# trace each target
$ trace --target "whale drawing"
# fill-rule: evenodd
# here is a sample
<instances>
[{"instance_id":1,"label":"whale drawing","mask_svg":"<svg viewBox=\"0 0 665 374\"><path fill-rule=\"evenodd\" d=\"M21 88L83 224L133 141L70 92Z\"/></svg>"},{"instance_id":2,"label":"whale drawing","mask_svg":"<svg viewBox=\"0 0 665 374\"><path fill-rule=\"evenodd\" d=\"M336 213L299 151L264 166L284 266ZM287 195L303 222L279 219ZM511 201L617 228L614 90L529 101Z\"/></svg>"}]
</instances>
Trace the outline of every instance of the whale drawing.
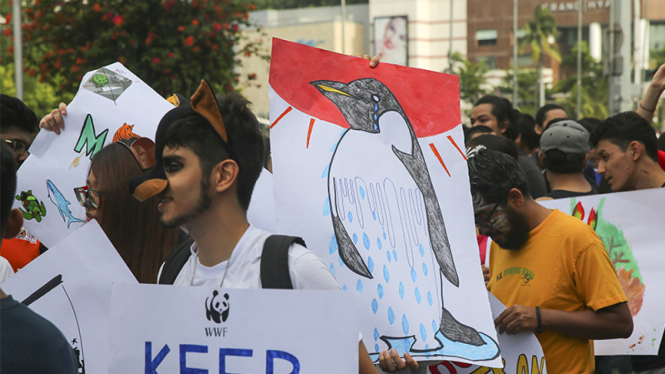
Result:
<instances>
[{"instance_id":1,"label":"whale drawing","mask_svg":"<svg viewBox=\"0 0 665 374\"><path fill-rule=\"evenodd\" d=\"M372 78L364 78L347 83L323 80L309 82L339 109L351 128L341 136L328 166L328 196L334 236L340 259L349 270L366 279L380 293L371 305L374 314L386 311L390 324L398 322L401 315L403 336L380 336L389 348L396 348L400 354L407 353L432 356L447 354L472 359L492 359L499 353L498 345L487 335L459 322L445 307L443 301L443 277L455 287L459 287L459 279L439 202L417 137L407 115L394 95L382 82ZM417 326L407 317L414 308L433 308L440 318ZM397 282L391 279L390 272L406 265L413 281ZM402 304L382 305L383 293L394 293L401 297ZM434 283L440 295L421 294L420 290L432 288ZM450 352L451 347L461 348L460 354ZM381 146L368 147L368 143ZM378 352L369 356L377 358ZM375 332L375 341L380 335Z\"/></svg>"},{"instance_id":2,"label":"whale drawing","mask_svg":"<svg viewBox=\"0 0 665 374\"><path fill-rule=\"evenodd\" d=\"M48 192L48 196L51 201L58 209L63 221L67 222L67 228L70 228L71 223L78 222L85 222L84 220L74 217L71 212L69 208L70 202L67 200L65 198L59 190L54 184L51 180L47 180L46 184Z\"/></svg>"}]
</instances>

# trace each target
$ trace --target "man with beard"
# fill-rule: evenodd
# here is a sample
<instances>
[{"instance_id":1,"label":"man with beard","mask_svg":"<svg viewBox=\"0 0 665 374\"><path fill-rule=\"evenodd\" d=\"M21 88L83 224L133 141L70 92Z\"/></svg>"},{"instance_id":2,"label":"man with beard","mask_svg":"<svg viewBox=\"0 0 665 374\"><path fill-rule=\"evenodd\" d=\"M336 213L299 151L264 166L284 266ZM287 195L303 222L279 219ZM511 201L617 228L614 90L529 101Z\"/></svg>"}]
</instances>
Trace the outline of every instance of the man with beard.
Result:
<instances>
[{"instance_id":1,"label":"man with beard","mask_svg":"<svg viewBox=\"0 0 665 374\"><path fill-rule=\"evenodd\" d=\"M249 108L250 103L237 93L226 94L217 102L209 85L204 80L189 102L179 94L173 97L175 108L165 114L158 126L155 142L156 167L146 175L132 179L129 189L140 202L155 196L160 200L161 223L168 227L184 227L195 241L191 246L178 248L160 269L159 282L185 286L199 286L253 289L263 288L263 264L264 244L272 234L250 225L246 214L254 187L262 168L264 156L262 137L257 119ZM319 257L296 241L289 246L287 256L276 258L288 262L287 282L294 289L340 290L339 286L333 274ZM359 343L359 372L364 374L377 372L361 339ZM397 359L397 368L418 367L411 357L406 357L406 362ZM175 261L170 261L182 252L184 260L174 273L170 271ZM174 274L173 280L164 281L166 272ZM265 268L278 265L267 261Z\"/></svg>"},{"instance_id":2,"label":"man with beard","mask_svg":"<svg viewBox=\"0 0 665 374\"><path fill-rule=\"evenodd\" d=\"M508 307L495 321L499 333L515 334L523 332L536 332L544 352L549 373L594 373L594 353L592 339L626 338L633 332L632 318L616 273L602 242L592 229L580 220L556 210L550 210L536 203L530 195L525 175L515 160L504 154L491 150L475 148L469 152L468 163L475 220L480 233L492 237L488 290Z\"/></svg>"}]
</instances>

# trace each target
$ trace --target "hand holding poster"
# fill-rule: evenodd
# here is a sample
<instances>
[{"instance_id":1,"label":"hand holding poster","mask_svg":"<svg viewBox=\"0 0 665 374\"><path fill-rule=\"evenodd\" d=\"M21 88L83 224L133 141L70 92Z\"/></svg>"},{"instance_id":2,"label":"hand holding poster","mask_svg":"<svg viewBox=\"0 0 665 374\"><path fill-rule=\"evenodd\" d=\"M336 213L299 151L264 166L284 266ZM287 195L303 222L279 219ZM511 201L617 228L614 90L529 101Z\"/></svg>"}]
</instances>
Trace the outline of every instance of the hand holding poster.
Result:
<instances>
[{"instance_id":1,"label":"hand holding poster","mask_svg":"<svg viewBox=\"0 0 665 374\"><path fill-rule=\"evenodd\" d=\"M467 373L471 374L488 373L517 374L527 373L538 374L547 374L545 359L540 343L533 333L522 333L514 335L504 334L498 334L499 343L502 349L503 367L501 370L485 368L474 365L465 364L454 362L443 362L433 367L430 367L432 374L463 374ZM488 292L493 318L497 318L506 308L495 296Z\"/></svg>"},{"instance_id":2,"label":"hand holding poster","mask_svg":"<svg viewBox=\"0 0 665 374\"><path fill-rule=\"evenodd\" d=\"M270 85L272 150L278 231L300 236L329 266L343 289L360 294L361 327L365 344L373 360L378 361L379 352L394 347L402 356L406 353L421 361L447 358L497 367L501 362L477 253L468 249L477 249L466 160L463 150L463 135L460 120L458 80L455 76L385 64L370 70L366 61L275 39L272 51Z\"/></svg>"},{"instance_id":3,"label":"hand holding poster","mask_svg":"<svg viewBox=\"0 0 665 374\"><path fill-rule=\"evenodd\" d=\"M663 257L663 212L665 212L665 188L653 189L588 196L539 202L545 207L554 208L578 218L589 224L601 238L616 269L619 280L628 300L634 326L632 335L626 339L600 340L594 342L596 355L655 355L658 351L665 327L665 300L662 296L662 291L665 287L665 257Z\"/></svg>"},{"instance_id":4,"label":"hand holding poster","mask_svg":"<svg viewBox=\"0 0 665 374\"><path fill-rule=\"evenodd\" d=\"M117 373L205 373L312 373L325 374L352 373L358 371L358 314L354 310L353 294L336 291L305 291L222 289L202 287L180 287L157 285L114 285L113 292L110 373Z\"/></svg>"},{"instance_id":5,"label":"hand holding poster","mask_svg":"<svg viewBox=\"0 0 665 374\"><path fill-rule=\"evenodd\" d=\"M117 140L134 136L153 138L159 121L165 113L174 107L119 63L115 63L86 74L75 98L69 105L65 117L65 127L59 135L49 131L41 131L30 148L31 155L18 171L15 207L22 210L27 230L45 245L51 247L75 230L81 227L86 221L85 209L78 204L73 188L85 186L91 158L106 145Z\"/></svg>"},{"instance_id":6,"label":"hand holding poster","mask_svg":"<svg viewBox=\"0 0 665 374\"><path fill-rule=\"evenodd\" d=\"M86 374L108 373L109 331L111 303L111 283L121 283L136 284L136 280L95 220L91 221L40 256L2 284L2 290L27 305L34 311L50 321L59 328L68 340L77 354L81 368Z\"/></svg>"}]
</instances>

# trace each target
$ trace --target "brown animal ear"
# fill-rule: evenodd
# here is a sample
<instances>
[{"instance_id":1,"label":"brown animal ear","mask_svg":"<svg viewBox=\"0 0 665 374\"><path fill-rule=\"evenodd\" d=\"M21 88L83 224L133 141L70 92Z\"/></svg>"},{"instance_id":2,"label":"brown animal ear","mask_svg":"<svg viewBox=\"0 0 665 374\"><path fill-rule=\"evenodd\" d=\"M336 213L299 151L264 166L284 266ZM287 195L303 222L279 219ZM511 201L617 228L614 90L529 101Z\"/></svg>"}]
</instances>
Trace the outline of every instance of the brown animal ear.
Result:
<instances>
[{"instance_id":1,"label":"brown animal ear","mask_svg":"<svg viewBox=\"0 0 665 374\"><path fill-rule=\"evenodd\" d=\"M143 170L146 170L155 165L156 161L155 156L155 144L151 139L142 137L138 139L133 142L129 149L132 153Z\"/></svg>"},{"instance_id":2,"label":"brown animal ear","mask_svg":"<svg viewBox=\"0 0 665 374\"><path fill-rule=\"evenodd\" d=\"M208 83L202 79L201 84L190 100L191 108L196 112L204 116L213 126L225 143L228 143L228 139L226 130L223 119L218 106L214 93Z\"/></svg>"}]
</instances>

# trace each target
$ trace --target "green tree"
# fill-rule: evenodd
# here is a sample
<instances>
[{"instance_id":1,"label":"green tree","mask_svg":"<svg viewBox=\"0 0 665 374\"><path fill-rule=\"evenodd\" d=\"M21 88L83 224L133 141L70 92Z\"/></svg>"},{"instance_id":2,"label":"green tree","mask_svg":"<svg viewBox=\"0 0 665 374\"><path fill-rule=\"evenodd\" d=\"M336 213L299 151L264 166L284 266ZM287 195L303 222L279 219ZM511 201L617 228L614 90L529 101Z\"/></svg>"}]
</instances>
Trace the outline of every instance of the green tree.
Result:
<instances>
[{"instance_id":1,"label":"green tree","mask_svg":"<svg viewBox=\"0 0 665 374\"><path fill-rule=\"evenodd\" d=\"M531 55L533 63L537 63L538 79L539 86L543 88L543 58L545 54L555 61L560 62L561 58L558 47L554 41L559 35L554 18L550 9L540 6L536 6L533 20L526 23L524 30L525 34L517 41L521 49L528 45L531 49ZM539 106L544 105L544 97L540 97L539 102Z\"/></svg>"},{"instance_id":2,"label":"green tree","mask_svg":"<svg viewBox=\"0 0 665 374\"><path fill-rule=\"evenodd\" d=\"M340 6L340 0L256 0L254 3L257 9L283 9L302 8L326 6ZM346 0L346 5L364 4L368 4L369 0Z\"/></svg>"},{"instance_id":3,"label":"green tree","mask_svg":"<svg viewBox=\"0 0 665 374\"><path fill-rule=\"evenodd\" d=\"M486 85L487 80L485 74L490 70L486 63L482 61L479 63L473 63L463 58L459 52L455 52L452 57L453 65L453 73L459 76L460 95L460 99L468 104L473 105L477 99L488 93L483 87Z\"/></svg>"},{"instance_id":4,"label":"green tree","mask_svg":"<svg viewBox=\"0 0 665 374\"><path fill-rule=\"evenodd\" d=\"M225 0L117 0L113 1L77 0L29 0L23 7L23 32L25 71L29 77L35 77L58 88L58 93L75 93L85 72L119 61L163 96L177 91L186 94L193 93L201 78L207 79L218 92L232 90L237 80L235 68L239 63L238 55L250 56L259 52L257 43L243 43L242 29L249 26L247 11L255 9L251 4ZM9 45L7 58L13 53L13 45ZM11 28L5 28L4 33L11 37Z\"/></svg>"},{"instance_id":5,"label":"green tree","mask_svg":"<svg viewBox=\"0 0 665 374\"><path fill-rule=\"evenodd\" d=\"M538 108L538 73L536 69L531 69L525 68L523 69L518 69L517 80L517 92L518 102L517 104L513 103L515 107L524 113L527 113L534 116ZM502 83L498 88L504 97L511 97L513 90L513 69L510 68L505 71L506 73Z\"/></svg>"},{"instance_id":6,"label":"green tree","mask_svg":"<svg viewBox=\"0 0 665 374\"><path fill-rule=\"evenodd\" d=\"M609 112L607 107L609 91L607 79L603 75L603 71L602 62L597 62L591 57L589 47L587 43L583 41L581 45L582 49L581 105L580 118L589 117L593 117L603 119L607 117ZM564 80L559 81L553 91L566 95L563 100L558 100L558 104L565 108L566 112L574 119L577 112L577 76L575 74ZM578 43L573 48L571 53L563 58L561 66L562 68L572 72L576 72Z\"/></svg>"}]
</instances>

